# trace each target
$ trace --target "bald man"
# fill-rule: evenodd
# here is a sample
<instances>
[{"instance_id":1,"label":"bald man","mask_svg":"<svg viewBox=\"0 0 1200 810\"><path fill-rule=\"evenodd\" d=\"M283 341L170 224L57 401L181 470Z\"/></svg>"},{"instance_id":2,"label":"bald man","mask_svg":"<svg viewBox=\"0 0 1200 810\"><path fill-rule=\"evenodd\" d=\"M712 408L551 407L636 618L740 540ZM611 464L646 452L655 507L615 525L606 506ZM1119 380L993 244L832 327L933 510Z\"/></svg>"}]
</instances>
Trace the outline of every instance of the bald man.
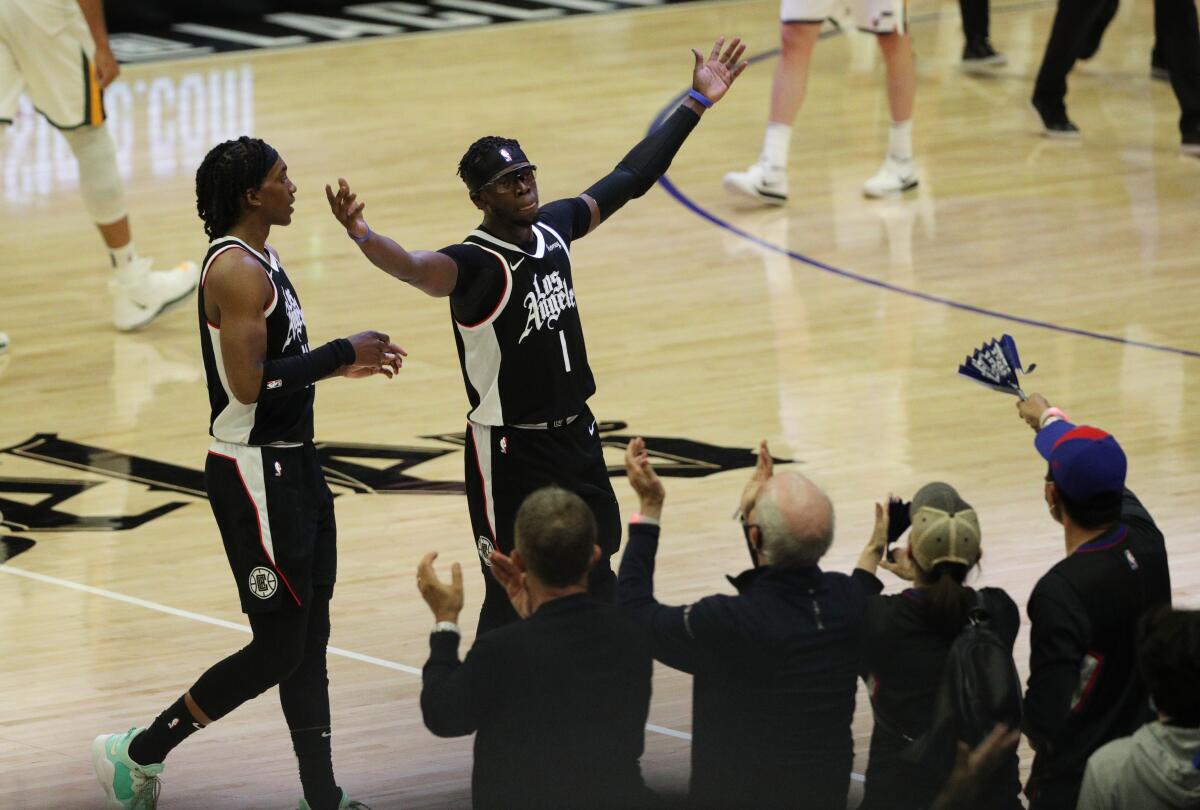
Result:
<instances>
[{"instance_id":1,"label":"bald man","mask_svg":"<svg viewBox=\"0 0 1200 810\"><path fill-rule=\"evenodd\" d=\"M663 605L654 598L653 577L665 491L649 460L641 438L630 442L625 458L629 482L640 500L639 512L631 516L628 540L618 575L618 600L648 632L656 660L694 676L692 767L689 807L723 807L845 809L853 754L851 731L861 628L869 587L847 575L822 571L817 564L833 542L834 510L829 498L811 481L797 472L774 473L767 443L760 444L756 469L742 492L739 516L753 567L730 580L739 593L711 595L684 607Z\"/></svg>"}]
</instances>

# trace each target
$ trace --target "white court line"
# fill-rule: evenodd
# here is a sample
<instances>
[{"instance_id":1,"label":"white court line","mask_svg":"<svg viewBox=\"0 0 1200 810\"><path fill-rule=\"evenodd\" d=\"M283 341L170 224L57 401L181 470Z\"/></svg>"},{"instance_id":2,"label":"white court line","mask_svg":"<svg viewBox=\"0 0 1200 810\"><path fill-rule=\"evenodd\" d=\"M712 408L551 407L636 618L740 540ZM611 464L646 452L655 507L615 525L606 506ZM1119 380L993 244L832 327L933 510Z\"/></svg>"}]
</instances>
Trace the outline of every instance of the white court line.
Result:
<instances>
[{"instance_id":1,"label":"white court line","mask_svg":"<svg viewBox=\"0 0 1200 810\"><path fill-rule=\"evenodd\" d=\"M251 632L247 626L108 590L34 572L8 565L0 565L0 572L70 589L174 616L247 634ZM328 646L328 652L334 655L418 676L422 674L422 669L336 647ZM667 736L690 741L693 736L689 733L647 723L647 730Z\"/></svg>"},{"instance_id":2,"label":"white court line","mask_svg":"<svg viewBox=\"0 0 1200 810\"><path fill-rule=\"evenodd\" d=\"M186 619L249 634L250 628L243 625L108 590L34 572L8 565L0 565L0 572L70 589ZM336 647L330 645L327 649L330 654L394 670L420 676L423 670L396 662ZM693 737L690 733L648 723L644 726L648 731L673 738L690 741ZM853 772L850 779L860 782L864 781L864 776Z\"/></svg>"}]
</instances>

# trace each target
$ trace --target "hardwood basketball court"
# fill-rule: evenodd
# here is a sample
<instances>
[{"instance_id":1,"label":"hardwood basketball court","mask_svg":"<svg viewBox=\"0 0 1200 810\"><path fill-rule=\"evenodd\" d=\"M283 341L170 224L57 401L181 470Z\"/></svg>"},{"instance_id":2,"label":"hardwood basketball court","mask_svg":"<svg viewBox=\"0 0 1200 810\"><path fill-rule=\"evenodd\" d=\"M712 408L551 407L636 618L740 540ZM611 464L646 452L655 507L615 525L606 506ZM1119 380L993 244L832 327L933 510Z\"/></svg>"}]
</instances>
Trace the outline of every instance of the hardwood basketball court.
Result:
<instances>
[{"instance_id":1,"label":"hardwood basketball court","mask_svg":"<svg viewBox=\"0 0 1200 810\"><path fill-rule=\"evenodd\" d=\"M1178 158L1177 108L1168 87L1147 77L1153 26L1148 4L1125 4L1098 57L1072 74L1070 108L1085 137L1076 148L1042 140L1026 103L1054 8L1046 1L993 6L993 40L1011 61L995 78L968 78L957 68L962 37L956 4L919 1L910 8L918 71L915 144L922 185L904 199L866 201L859 188L882 158L888 117L877 47L865 35L835 36L817 46L807 104L795 126L790 206L766 211L731 202L719 178L757 157L773 62L756 63L696 130L669 173L676 195L655 188L574 249L577 289L599 391L590 404L600 421L611 421L611 462L619 464L622 435L688 440L660 445L666 463L713 473L665 479L668 491L657 595L676 604L729 587L723 576L746 566L744 543L730 516L748 469L722 470L761 439L828 490L838 510L837 539L825 566L848 571L870 531L873 501L944 478L980 510L985 551L980 582L1005 587L1022 606L1037 576L1062 555L1061 535L1042 504L1042 466L1010 399L969 384L953 372L973 346L1008 331L1038 370L1027 382L1077 419L1111 429L1130 454L1130 481L1167 534L1176 602L1200 605L1196 494L1200 487L1200 327L1196 326L1200 161ZM251 132L278 147L299 187L294 223L271 238L300 293L313 341L377 327L411 352L398 379L322 382L317 402L318 436L376 471L416 457L410 491L382 493L336 486L341 551L330 664L338 782L374 808L460 807L468 802L471 741L434 739L422 726L417 697L431 619L413 584L416 561L430 549L467 566L467 630L482 593L461 484L462 454L453 441L466 408L445 306L373 270L329 214L322 186L345 175L366 202L369 223L409 247L434 248L460 240L478 221L454 170L464 147L483 133L515 136L538 166L542 200L577 194L610 168L690 79L690 47L705 49L719 32L744 36L754 54L778 47L776 3L756 0L695 4L449 33L127 67L109 100L138 248L164 265L204 254L192 185L197 162L216 140ZM9 808L99 808L87 750L94 735L146 724L211 664L248 640L210 509L193 485L209 442L193 305L132 336L110 330L105 255L79 201L68 150L42 121L26 118L0 139L2 165L0 326L14 341L0 365L0 492L9 552L37 543L0 566L0 760ZM274 689L187 742L167 762L162 808L295 808L301 789ZM689 770L690 679L658 667L642 769L654 787L681 788ZM858 772L864 767L871 712L861 693L855 724ZM66 513L56 530L13 525L19 512L51 520ZM1028 662L1028 626L1016 643L1022 673ZM625 481L613 481L627 513L635 505ZM142 524L115 531L112 517L143 516Z\"/></svg>"}]
</instances>

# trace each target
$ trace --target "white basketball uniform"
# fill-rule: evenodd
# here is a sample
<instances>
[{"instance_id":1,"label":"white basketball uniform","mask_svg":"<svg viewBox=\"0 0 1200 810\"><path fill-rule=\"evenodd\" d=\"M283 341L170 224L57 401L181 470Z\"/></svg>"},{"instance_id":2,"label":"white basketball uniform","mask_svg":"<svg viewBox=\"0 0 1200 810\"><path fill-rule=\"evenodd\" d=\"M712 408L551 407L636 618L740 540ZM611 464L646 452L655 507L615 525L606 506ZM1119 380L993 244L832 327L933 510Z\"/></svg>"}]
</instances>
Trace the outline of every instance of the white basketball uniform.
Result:
<instances>
[{"instance_id":1,"label":"white basketball uniform","mask_svg":"<svg viewBox=\"0 0 1200 810\"><path fill-rule=\"evenodd\" d=\"M820 23L827 19L852 19L859 30L874 34L901 33L907 30L904 0L781 0L780 17L782 23Z\"/></svg>"},{"instance_id":2,"label":"white basketball uniform","mask_svg":"<svg viewBox=\"0 0 1200 810\"><path fill-rule=\"evenodd\" d=\"M55 127L66 130L103 124L105 118L102 97L93 62L95 46L83 14L75 0L0 0L0 124L11 123L16 114L18 99L23 92L28 92L33 104Z\"/></svg>"}]
</instances>

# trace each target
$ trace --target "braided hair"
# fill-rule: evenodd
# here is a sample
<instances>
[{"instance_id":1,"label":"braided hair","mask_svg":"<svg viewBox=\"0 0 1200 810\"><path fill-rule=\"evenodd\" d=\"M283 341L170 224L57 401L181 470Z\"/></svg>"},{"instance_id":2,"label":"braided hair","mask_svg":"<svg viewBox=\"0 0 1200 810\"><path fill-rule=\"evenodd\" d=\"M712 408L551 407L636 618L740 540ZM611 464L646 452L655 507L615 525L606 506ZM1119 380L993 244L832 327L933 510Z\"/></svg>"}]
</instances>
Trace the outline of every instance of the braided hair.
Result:
<instances>
[{"instance_id":1,"label":"braided hair","mask_svg":"<svg viewBox=\"0 0 1200 810\"><path fill-rule=\"evenodd\" d=\"M479 173L487 156L495 154L499 150L506 147L520 149L519 143L513 139L496 136L485 136L475 141L468 149L461 159L458 166L457 174L471 189L473 180Z\"/></svg>"},{"instance_id":2,"label":"braided hair","mask_svg":"<svg viewBox=\"0 0 1200 810\"><path fill-rule=\"evenodd\" d=\"M242 136L234 140L225 141L213 147L204 158L196 174L196 201L198 214L204 223L205 232L211 240L224 235L234 227L243 213L242 200L248 191L259 188L278 158L277 151L261 139Z\"/></svg>"}]
</instances>

